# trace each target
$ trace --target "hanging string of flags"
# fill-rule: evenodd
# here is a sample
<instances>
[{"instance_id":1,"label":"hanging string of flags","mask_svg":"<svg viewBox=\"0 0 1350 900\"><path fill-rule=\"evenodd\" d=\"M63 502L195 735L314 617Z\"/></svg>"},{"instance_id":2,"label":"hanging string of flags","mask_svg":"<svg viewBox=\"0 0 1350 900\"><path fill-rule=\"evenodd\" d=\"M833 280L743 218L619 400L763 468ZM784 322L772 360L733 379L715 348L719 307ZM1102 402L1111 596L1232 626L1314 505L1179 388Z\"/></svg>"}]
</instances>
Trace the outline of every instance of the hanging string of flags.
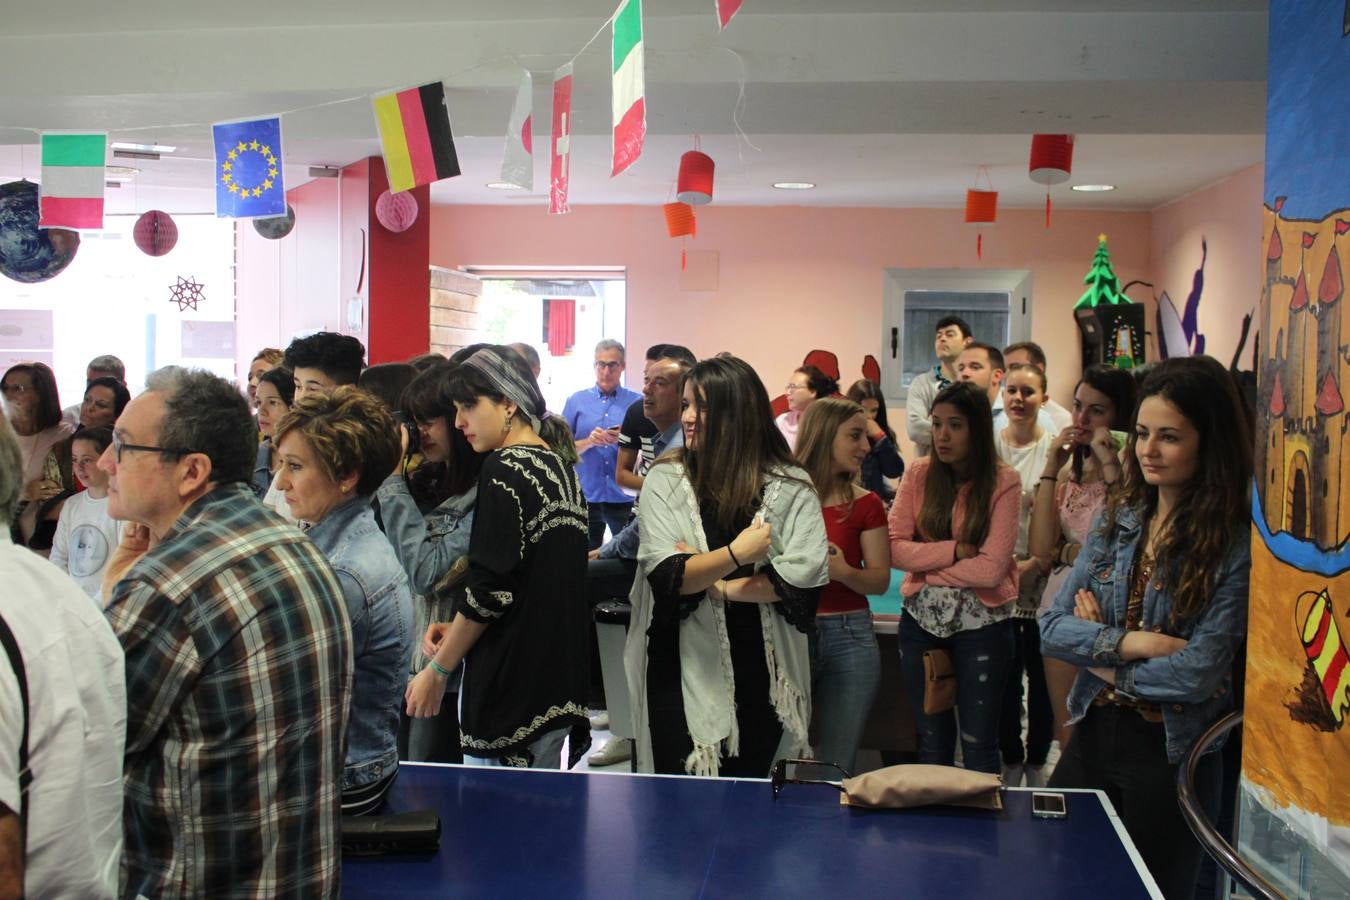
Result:
<instances>
[{"instance_id":1,"label":"hanging string of flags","mask_svg":"<svg viewBox=\"0 0 1350 900\"><path fill-rule=\"evenodd\" d=\"M611 178L629 169L642 156L646 132L644 24L642 0L621 0L615 11L569 62L552 73L553 103L550 154L549 214L567 213L572 126L573 63L609 28L611 35L612 145ZM442 80L370 97L391 191L400 192L461 174ZM212 124L217 217L260 219L286 215L281 125L283 115L363 99L352 96L265 117ZM41 131L42 167L39 228L102 230L107 132L80 133ZM527 190L533 190L532 73L523 69L507 124L500 181ZM713 0L720 30L726 28L745 0ZM156 127L160 129L198 127L192 123ZM150 128L121 129L141 132Z\"/></svg>"}]
</instances>

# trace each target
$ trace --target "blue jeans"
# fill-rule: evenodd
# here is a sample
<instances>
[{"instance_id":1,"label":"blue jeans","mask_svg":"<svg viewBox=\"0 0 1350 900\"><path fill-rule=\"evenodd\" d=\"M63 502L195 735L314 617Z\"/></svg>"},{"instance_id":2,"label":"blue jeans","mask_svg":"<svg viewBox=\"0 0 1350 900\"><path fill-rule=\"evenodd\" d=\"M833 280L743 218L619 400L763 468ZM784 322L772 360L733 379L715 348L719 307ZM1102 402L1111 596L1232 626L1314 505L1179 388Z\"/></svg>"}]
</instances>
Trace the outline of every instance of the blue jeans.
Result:
<instances>
[{"instance_id":1,"label":"blue jeans","mask_svg":"<svg viewBox=\"0 0 1350 900\"><path fill-rule=\"evenodd\" d=\"M998 735L1004 688L1014 650L1014 638L1011 619L973 630L959 632L947 638L939 638L927 632L907 613L902 613L898 634L902 674L916 720L919 740L919 762L953 766L959 714L964 768L992 773L1001 773ZM936 715L923 714L924 681L923 652L931 649L944 649L950 654L957 681L956 709Z\"/></svg>"},{"instance_id":2,"label":"blue jeans","mask_svg":"<svg viewBox=\"0 0 1350 900\"><path fill-rule=\"evenodd\" d=\"M856 752L879 685L881 668L880 656L869 610L861 610L845 614L820 616L816 619L816 633L809 636L813 706L817 731L815 759L837 764L853 775Z\"/></svg>"},{"instance_id":3,"label":"blue jeans","mask_svg":"<svg viewBox=\"0 0 1350 900\"><path fill-rule=\"evenodd\" d=\"M606 526L613 537L625 528L632 511L633 503L588 502L588 520L589 550L594 550L603 545Z\"/></svg>"}]
</instances>

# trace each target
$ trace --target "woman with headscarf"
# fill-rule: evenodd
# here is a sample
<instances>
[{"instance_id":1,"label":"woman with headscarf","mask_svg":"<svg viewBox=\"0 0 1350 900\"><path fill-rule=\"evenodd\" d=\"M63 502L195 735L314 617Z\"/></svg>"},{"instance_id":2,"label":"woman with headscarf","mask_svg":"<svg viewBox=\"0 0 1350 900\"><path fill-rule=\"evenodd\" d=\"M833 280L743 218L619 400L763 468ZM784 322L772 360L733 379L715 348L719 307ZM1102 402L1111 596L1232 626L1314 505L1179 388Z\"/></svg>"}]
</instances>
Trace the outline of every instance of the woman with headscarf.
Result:
<instances>
[{"instance_id":1,"label":"woman with headscarf","mask_svg":"<svg viewBox=\"0 0 1350 900\"><path fill-rule=\"evenodd\" d=\"M477 505L470 539L464 597L457 601L454 618L436 634L430 662L409 684L406 697L409 716L426 717L437 714L451 673L463 661L464 671L460 696L461 739L466 763L558 769L564 740L570 737L568 768L590 747L590 726L586 706L590 618L585 596L588 519L575 467L574 443L565 422L548 414L538 384L521 356L506 346L488 346L476 352L450 373L450 393L456 408L455 423L475 452L486 454L479 477Z\"/></svg>"}]
</instances>

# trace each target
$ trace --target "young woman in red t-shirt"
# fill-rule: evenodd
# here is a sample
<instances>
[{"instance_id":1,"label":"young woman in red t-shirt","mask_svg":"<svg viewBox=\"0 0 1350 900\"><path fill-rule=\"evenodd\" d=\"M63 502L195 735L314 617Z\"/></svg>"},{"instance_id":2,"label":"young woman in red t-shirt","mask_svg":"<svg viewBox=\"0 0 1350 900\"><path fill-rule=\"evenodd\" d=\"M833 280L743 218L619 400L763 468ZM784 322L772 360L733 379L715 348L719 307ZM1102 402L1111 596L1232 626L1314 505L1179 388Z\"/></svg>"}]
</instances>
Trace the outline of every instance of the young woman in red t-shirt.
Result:
<instances>
[{"instance_id":1,"label":"young woman in red t-shirt","mask_svg":"<svg viewBox=\"0 0 1350 900\"><path fill-rule=\"evenodd\" d=\"M889 582L890 557L885 506L879 497L858 484L862 463L870 450L867 415L859 404L845 399L827 398L814 401L803 414L795 452L819 494L830 548L828 562L830 580L820 595L815 634L810 637L812 693L817 729L816 758L837 764L851 773L862 732L880 681L880 658L866 594L883 594Z\"/></svg>"}]
</instances>

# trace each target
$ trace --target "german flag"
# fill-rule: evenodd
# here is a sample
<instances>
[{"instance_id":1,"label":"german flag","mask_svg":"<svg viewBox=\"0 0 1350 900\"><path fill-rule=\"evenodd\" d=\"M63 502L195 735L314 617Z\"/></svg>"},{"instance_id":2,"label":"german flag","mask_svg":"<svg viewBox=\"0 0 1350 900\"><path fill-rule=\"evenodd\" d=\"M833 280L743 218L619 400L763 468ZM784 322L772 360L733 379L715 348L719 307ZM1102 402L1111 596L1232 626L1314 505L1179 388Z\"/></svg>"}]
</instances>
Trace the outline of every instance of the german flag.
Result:
<instances>
[{"instance_id":1,"label":"german flag","mask_svg":"<svg viewBox=\"0 0 1350 900\"><path fill-rule=\"evenodd\" d=\"M451 130L443 83L438 81L417 88L377 95L372 100L391 192L399 192L461 174Z\"/></svg>"}]
</instances>

